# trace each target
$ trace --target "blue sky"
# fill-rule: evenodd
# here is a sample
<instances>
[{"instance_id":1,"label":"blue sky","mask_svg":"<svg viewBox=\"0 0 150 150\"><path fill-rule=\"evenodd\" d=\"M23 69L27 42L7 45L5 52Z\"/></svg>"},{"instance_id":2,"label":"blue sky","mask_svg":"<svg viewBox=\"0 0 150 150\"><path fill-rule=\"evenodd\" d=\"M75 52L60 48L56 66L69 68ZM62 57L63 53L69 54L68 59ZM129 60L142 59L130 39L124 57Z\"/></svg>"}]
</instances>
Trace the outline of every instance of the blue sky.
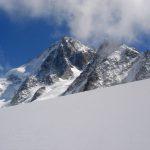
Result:
<instances>
[{"instance_id":1,"label":"blue sky","mask_svg":"<svg viewBox=\"0 0 150 150\"><path fill-rule=\"evenodd\" d=\"M5 63L4 59L9 62L11 66L17 66L21 65L31 59L35 57L40 53L46 48L50 46L50 45L58 40L63 36L65 35L69 35L67 27L67 25L65 24L58 26L54 25L52 19L52 22L46 22L45 20L39 19L28 20L20 21L15 21L11 20L9 16L6 14L2 12L0 12L0 50L2 54L4 58L2 63Z\"/></svg>"},{"instance_id":2,"label":"blue sky","mask_svg":"<svg viewBox=\"0 0 150 150\"><path fill-rule=\"evenodd\" d=\"M17 0L1 0L0 4L0 63L4 64L9 63L13 67L15 67L23 64L35 57L45 49L65 35L74 37L86 43L93 46L94 41L96 44L104 39L105 35L111 38L120 39L124 43L128 44L129 46L133 46L140 50L150 49L150 20L149 18L150 14L149 7L150 1L140 0L141 1L133 0L129 0L120 2L120 0L114 0L110 2L109 0L85 0L87 1L82 0L82 6L81 4L81 0L66 0L65 2L56 0L30 0L30 2ZM130 10L130 6L135 6L133 7ZM108 6L108 2L111 3Z\"/></svg>"}]
</instances>

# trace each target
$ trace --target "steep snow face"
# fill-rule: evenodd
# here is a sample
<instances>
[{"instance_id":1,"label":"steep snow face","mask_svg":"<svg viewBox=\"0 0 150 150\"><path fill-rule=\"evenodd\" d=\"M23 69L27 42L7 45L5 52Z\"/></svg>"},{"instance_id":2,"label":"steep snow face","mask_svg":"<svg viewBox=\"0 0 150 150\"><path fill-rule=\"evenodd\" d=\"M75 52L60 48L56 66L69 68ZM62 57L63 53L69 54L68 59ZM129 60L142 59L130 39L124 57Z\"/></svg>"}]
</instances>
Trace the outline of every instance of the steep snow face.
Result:
<instances>
[{"instance_id":1,"label":"steep snow face","mask_svg":"<svg viewBox=\"0 0 150 150\"><path fill-rule=\"evenodd\" d=\"M112 47L110 51L110 45L106 45L101 47L100 47L93 61L87 67L82 73L72 84L67 90L64 94L64 95L69 94L90 90L97 88L106 87L119 84L124 83L135 81L137 77L136 77L140 70L142 64L143 54L140 53L133 48L131 48L125 45L118 46L117 48L116 44L113 50Z\"/></svg>"},{"instance_id":2,"label":"steep snow face","mask_svg":"<svg viewBox=\"0 0 150 150\"><path fill-rule=\"evenodd\" d=\"M21 76L18 72L16 76L21 78L22 83L21 85L15 94L12 98L10 105L14 105L25 102L30 102L37 99L43 95L48 95L53 98L54 97L58 96L64 92L86 66L93 58L95 54L95 52L91 49L85 46L78 41L71 38L65 37L62 40L44 52L41 56L27 64L28 65L21 66L20 68L14 69L18 71L19 69L23 76L24 77L20 77ZM9 71L12 72L14 71Z\"/></svg>"},{"instance_id":3,"label":"steep snow face","mask_svg":"<svg viewBox=\"0 0 150 150\"><path fill-rule=\"evenodd\" d=\"M36 74L39 70L42 64L48 56L49 54L50 53L58 48L58 47L57 43L56 45L51 45L53 46L47 49L38 57L34 59L28 63L17 68L11 69L13 70L8 71L6 75L7 77L8 78L14 76L12 77L18 78L22 80L26 79L26 77L28 77L30 75Z\"/></svg>"},{"instance_id":4,"label":"steep snow face","mask_svg":"<svg viewBox=\"0 0 150 150\"><path fill-rule=\"evenodd\" d=\"M10 77L9 79L7 78L0 78L0 107L4 106L3 105L8 103L15 94L17 90L18 90L21 85L22 82L19 80L15 78L14 78L10 80Z\"/></svg>"}]
</instances>

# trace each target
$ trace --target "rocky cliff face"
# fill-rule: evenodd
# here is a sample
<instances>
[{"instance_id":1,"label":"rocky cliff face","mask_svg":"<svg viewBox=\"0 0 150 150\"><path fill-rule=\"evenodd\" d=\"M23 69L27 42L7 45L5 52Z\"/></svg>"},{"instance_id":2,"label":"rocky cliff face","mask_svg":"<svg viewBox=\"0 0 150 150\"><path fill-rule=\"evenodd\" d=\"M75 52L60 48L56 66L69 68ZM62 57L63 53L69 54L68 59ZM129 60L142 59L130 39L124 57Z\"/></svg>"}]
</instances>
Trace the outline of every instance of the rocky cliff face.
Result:
<instances>
[{"instance_id":1,"label":"rocky cliff face","mask_svg":"<svg viewBox=\"0 0 150 150\"><path fill-rule=\"evenodd\" d=\"M136 80L141 80L150 78L150 51L145 51L147 52L144 52L142 61L140 70L136 76Z\"/></svg>"},{"instance_id":2,"label":"rocky cliff face","mask_svg":"<svg viewBox=\"0 0 150 150\"><path fill-rule=\"evenodd\" d=\"M150 66L149 60L150 62L149 52L141 53L136 50L125 45L118 45L112 46L108 44L104 44L104 45L100 47L96 54L94 59L74 82L72 83L64 94L64 95L76 93L84 91L92 90L93 89L107 87L119 84L135 81L143 79L149 78L150 68L149 70Z\"/></svg>"}]
</instances>

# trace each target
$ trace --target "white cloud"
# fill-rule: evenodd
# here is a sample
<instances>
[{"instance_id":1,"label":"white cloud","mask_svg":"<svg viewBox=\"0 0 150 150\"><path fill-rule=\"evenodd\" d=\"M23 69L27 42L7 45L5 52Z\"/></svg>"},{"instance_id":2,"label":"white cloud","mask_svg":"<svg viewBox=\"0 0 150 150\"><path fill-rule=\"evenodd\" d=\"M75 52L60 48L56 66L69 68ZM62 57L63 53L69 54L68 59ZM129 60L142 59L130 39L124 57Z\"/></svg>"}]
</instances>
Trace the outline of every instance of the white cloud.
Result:
<instances>
[{"instance_id":1,"label":"white cloud","mask_svg":"<svg viewBox=\"0 0 150 150\"><path fill-rule=\"evenodd\" d=\"M32 17L30 18L39 17L43 17L47 19L51 16L55 17L58 24L65 20L69 26L71 34L75 36L80 39L87 41L92 39L94 41L97 39L102 39L107 37L117 39L135 40L140 31L147 33L150 33L150 10L149 12L150 0L29 0L31 1L23 0L0 0L0 8L7 12L10 16L15 14L23 16Z\"/></svg>"}]
</instances>

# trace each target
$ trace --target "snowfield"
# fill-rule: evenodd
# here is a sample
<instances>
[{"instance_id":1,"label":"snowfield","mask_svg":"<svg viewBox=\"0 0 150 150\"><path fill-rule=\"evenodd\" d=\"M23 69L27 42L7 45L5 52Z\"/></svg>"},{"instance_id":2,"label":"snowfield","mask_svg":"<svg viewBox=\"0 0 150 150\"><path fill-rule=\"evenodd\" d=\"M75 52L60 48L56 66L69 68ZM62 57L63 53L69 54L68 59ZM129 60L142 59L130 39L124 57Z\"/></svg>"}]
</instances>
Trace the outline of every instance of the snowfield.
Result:
<instances>
[{"instance_id":1,"label":"snowfield","mask_svg":"<svg viewBox=\"0 0 150 150\"><path fill-rule=\"evenodd\" d=\"M38 101L28 104L23 104L12 107L0 109L0 150L149 150L150 148L150 79L136 82L103 89L100 89L88 92L62 97L49 101L49 100L40 102Z\"/></svg>"}]
</instances>

